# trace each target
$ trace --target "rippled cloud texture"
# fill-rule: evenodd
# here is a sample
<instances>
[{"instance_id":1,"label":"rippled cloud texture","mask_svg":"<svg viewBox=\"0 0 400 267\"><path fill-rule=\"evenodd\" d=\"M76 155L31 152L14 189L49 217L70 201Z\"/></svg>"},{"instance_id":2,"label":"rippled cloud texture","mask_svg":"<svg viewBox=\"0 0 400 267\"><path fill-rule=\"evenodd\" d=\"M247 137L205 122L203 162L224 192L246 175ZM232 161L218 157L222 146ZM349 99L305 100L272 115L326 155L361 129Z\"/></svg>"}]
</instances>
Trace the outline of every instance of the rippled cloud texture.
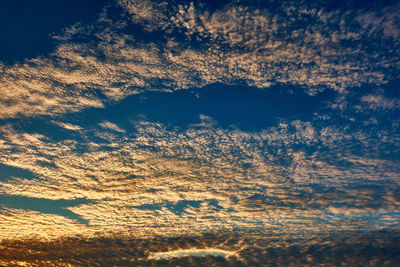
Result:
<instances>
[{"instance_id":1,"label":"rippled cloud texture","mask_svg":"<svg viewBox=\"0 0 400 267\"><path fill-rule=\"evenodd\" d=\"M217 264L212 259L218 258L233 265L255 264L267 256L285 266L285 256L293 252L292 264L322 264L320 256L332 249L331 255L344 251L346 262L380 263L386 265L396 262L395 254L400 218L400 96L398 92L400 83L400 4L369 4L362 7L352 4L336 7L333 2L258 2L234 1L229 3L140 1L119 0L105 5L97 20L91 25L76 23L51 36L57 43L56 49L43 56L28 59L13 65L0 63L0 264L36 263L86 265L88 258L96 258L109 244L113 244L112 259L120 264L166 261L175 266L177 258L186 258L190 264ZM387 240L388 256L377 247L365 258L363 253L351 251L352 245L368 246L370 241L383 242L391 232L393 241ZM43 253L38 247L51 246L64 250L70 241L78 247L68 256L56 251ZM27 246L41 255L21 256ZM314 245L321 247L321 254L311 252ZM291 238L306 239L308 243L295 243ZM247 242L254 239L257 246L250 249ZM336 259L328 257L325 263L334 264ZM134 255L134 247L139 247L142 254Z\"/></svg>"}]
</instances>

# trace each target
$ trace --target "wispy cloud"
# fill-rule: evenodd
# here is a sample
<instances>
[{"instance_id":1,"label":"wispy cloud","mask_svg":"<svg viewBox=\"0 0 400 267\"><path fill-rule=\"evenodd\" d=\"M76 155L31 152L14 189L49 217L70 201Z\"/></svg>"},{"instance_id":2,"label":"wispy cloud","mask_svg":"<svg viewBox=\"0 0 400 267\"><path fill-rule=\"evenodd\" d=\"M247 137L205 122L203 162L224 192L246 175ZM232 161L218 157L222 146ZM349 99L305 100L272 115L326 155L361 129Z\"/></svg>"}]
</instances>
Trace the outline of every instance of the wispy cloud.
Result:
<instances>
[{"instance_id":1,"label":"wispy cloud","mask_svg":"<svg viewBox=\"0 0 400 267\"><path fill-rule=\"evenodd\" d=\"M212 249L189 249L177 250L165 252L161 252L151 253L148 258L151 260L164 260L172 258L189 257L191 256L200 257L208 256L221 257L225 258L235 256L235 252L218 249L214 249L210 248Z\"/></svg>"},{"instance_id":2,"label":"wispy cloud","mask_svg":"<svg viewBox=\"0 0 400 267\"><path fill-rule=\"evenodd\" d=\"M399 109L400 107L400 99L394 98L388 98L381 95L366 95L361 98L361 101L367 104L368 108L374 110L390 110Z\"/></svg>"},{"instance_id":3,"label":"wispy cloud","mask_svg":"<svg viewBox=\"0 0 400 267\"><path fill-rule=\"evenodd\" d=\"M124 130L120 128L115 124L107 121L106 121L99 123L100 126L106 129L110 129L120 133L125 133L125 130Z\"/></svg>"},{"instance_id":4,"label":"wispy cloud","mask_svg":"<svg viewBox=\"0 0 400 267\"><path fill-rule=\"evenodd\" d=\"M396 41L400 41L400 26L398 22L400 19L400 5L398 3L380 10L371 11L367 12L362 12L355 18L369 34L373 36L382 36L385 38L392 38Z\"/></svg>"},{"instance_id":5,"label":"wispy cloud","mask_svg":"<svg viewBox=\"0 0 400 267\"><path fill-rule=\"evenodd\" d=\"M65 123L56 121L51 121L55 124L59 126L68 130L77 131L81 131L82 129L83 128L77 125L74 125L69 123Z\"/></svg>"}]
</instances>

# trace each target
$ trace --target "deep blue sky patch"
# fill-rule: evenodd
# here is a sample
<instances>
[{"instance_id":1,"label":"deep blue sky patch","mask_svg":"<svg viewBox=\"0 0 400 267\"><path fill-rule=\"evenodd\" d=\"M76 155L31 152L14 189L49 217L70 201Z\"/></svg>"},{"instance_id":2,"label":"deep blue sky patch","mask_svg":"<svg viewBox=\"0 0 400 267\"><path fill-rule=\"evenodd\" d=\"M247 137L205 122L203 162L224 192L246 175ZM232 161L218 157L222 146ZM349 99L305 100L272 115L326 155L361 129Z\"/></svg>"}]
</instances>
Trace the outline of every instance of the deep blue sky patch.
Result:
<instances>
[{"instance_id":1,"label":"deep blue sky patch","mask_svg":"<svg viewBox=\"0 0 400 267\"><path fill-rule=\"evenodd\" d=\"M55 43L51 36L53 34L58 33L68 26L78 23L86 24L95 22L102 7L110 0L89 0L81 1L77 0L59 1L41 0L37 1L21 0L5 0L0 3L0 61L10 64L39 56L45 56L51 52L55 47Z\"/></svg>"}]
</instances>

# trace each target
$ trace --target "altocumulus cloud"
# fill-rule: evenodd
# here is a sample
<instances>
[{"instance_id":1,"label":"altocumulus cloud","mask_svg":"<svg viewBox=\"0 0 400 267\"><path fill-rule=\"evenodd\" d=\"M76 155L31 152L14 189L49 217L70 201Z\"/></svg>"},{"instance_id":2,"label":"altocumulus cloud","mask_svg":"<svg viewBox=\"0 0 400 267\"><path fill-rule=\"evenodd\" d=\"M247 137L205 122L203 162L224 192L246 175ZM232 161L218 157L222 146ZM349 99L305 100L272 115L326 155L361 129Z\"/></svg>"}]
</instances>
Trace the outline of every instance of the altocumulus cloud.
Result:
<instances>
[{"instance_id":1,"label":"altocumulus cloud","mask_svg":"<svg viewBox=\"0 0 400 267\"><path fill-rule=\"evenodd\" d=\"M255 255L255 259L273 259L273 253L266 255L267 242L271 241L271 249L286 256L275 260L283 265L287 263L284 258L300 247L307 260L298 265L313 264L314 244L333 262L341 250L340 239L368 246L367 238L351 236L351 231L366 230L377 233L377 239L394 243L381 230L398 231L400 218L399 182L400 120L389 117L399 109L399 98L384 91L386 85L399 77L398 3L385 8L379 12L321 7L319 3L296 1L251 4L238 2L215 5L199 2L128 1L121 0L106 6L93 25L74 24L53 37L58 43L57 48L45 57L33 58L12 66L0 64L0 165L18 171L0 179L0 195L6 195L7 199L32 200L53 204L54 210L26 208L26 202L10 207L0 203L0 236L3 241L0 251L16 246L12 240L29 239L23 244L29 247L56 247L58 251L47 250L63 259L63 263L86 264L97 255L108 264L99 248L113 249L119 260L138 263L187 257L190 263L207 263L205 258L218 257L229 262L239 260L244 264L255 265L245 254ZM149 91L168 93L190 88L194 91L214 83L251 86L265 91L278 89L297 90L312 96L329 91L334 96L308 118L281 118L270 127L251 132L233 127L222 127L217 120L205 112L199 114L199 121L182 127L174 127L142 117L127 122L107 114L131 94L146 97ZM82 117L68 120L70 113L78 114L89 108L102 109L104 118L88 123ZM190 238L178 246L168 237L198 235L198 242ZM310 242L294 245L287 240L292 234ZM257 246L243 246L248 235L257 240ZM324 234L339 233L335 242L324 239ZM24 123L54 127L55 134L44 127L28 127ZM219 241L202 233L218 233ZM59 254L67 247L77 253ZM15 248L15 254L23 260L22 252ZM5 263L19 264L3 257ZM75 203L60 207L57 203ZM337 250L323 250L331 245ZM256 239L251 231L260 235ZM271 235L281 236L279 241Z\"/></svg>"},{"instance_id":2,"label":"altocumulus cloud","mask_svg":"<svg viewBox=\"0 0 400 267\"><path fill-rule=\"evenodd\" d=\"M399 179L398 164L388 159L374 158L373 148L379 151L375 138L364 133L348 134L343 130L328 127L318 130L311 123L294 121L256 133L223 129L216 125L199 124L184 130L169 130L161 124L143 121L135 124L136 130L122 139L119 132L112 128L103 126L81 130L80 134L87 140L88 144L84 151L76 148L77 142L66 140L60 143L51 141L40 135L19 134L11 129L3 129L4 142L0 145L2 162L9 162L35 173L38 178L28 180L16 177L0 183L0 193L36 198L56 199L88 199L93 201L66 208L87 221L89 225L80 225L72 219L54 215L45 215L52 220L43 220L43 234L53 236L78 233L84 233L90 236L100 230L106 233L131 233L131 229L135 229L135 235L146 235L150 233L171 234L184 231L191 233L208 229L252 228L261 223L271 231L324 231L331 229L359 228L380 229L382 223L388 227L396 226L399 204L395 197ZM12 229L22 228L12 232L8 230L4 234L11 237L16 233L30 237L39 231L39 226L30 230L25 227L26 223L16 224L14 220L6 220L12 224ZM67 230L46 232L51 221L55 224L70 222L72 227ZM371 149L371 155L360 156L355 152L359 141L365 142L365 149ZM2 212L2 216L15 216L11 209ZM35 213L29 212L25 216L30 221ZM350 216L352 220L343 219L339 214ZM37 164L38 161L54 163L50 165ZM350 143L356 143L356 149L351 149ZM18 221L23 221L24 216L18 215ZM387 219L375 221L383 216Z\"/></svg>"},{"instance_id":3,"label":"altocumulus cloud","mask_svg":"<svg viewBox=\"0 0 400 267\"><path fill-rule=\"evenodd\" d=\"M1 118L54 114L77 111L90 107L103 107L105 103L117 101L131 94L136 94L148 89L168 91L192 87L200 87L217 82L232 84L236 81L243 81L252 86L267 88L275 84L293 84L301 87L310 94L329 88L345 93L348 88L365 84L379 85L398 77L399 59L398 25L394 22L396 6L386 8L379 14L337 9L333 11L303 2L284 1L274 5L265 3L255 7L240 2L219 7L206 8L200 3L177 4L158 1L120 1L104 9L95 25L73 25L61 35L53 37L59 41L58 47L48 57L29 59L13 66L1 65L0 85L2 89L0 96Z\"/></svg>"}]
</instances>

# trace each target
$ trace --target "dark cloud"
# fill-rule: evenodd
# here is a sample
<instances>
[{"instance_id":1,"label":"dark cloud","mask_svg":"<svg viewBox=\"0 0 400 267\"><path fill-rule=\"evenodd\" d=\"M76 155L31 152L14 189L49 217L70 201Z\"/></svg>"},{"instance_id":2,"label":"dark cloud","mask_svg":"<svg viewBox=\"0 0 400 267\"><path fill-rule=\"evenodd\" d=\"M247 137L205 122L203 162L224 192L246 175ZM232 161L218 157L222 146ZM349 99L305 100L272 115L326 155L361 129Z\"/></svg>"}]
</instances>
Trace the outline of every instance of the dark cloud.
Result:
<instances>
[{"instance_id":1,"label":"dark cloud","mask_svg":"<svg viewBox=\"0 0 400 267\"><path fill-rule=\"evenodd\" d=\"M399 233L379 232L366 233L353 231L339 234L331 234L323 236L307 235L300 237L279 237L255 232L219 233L207 233L202 235L181 237L171 239L158 237L147 239L133 239L116 237L112 238L95 238L91 239L71 238L48 241L31 240L9 241L1 241L0 246L0 263L10 266L24 263L34 266L48 265L52 264L60 266L71 264L81 266L87 265L94 266L106 266L110 265L127 266L137 265L144 266L198 266L202 265L215 266L307 266L327 265L332 266L346 265L359 266L377 265L386 266L395 266L399 259ZM184 249L213 250L235 252L232 256L227 257L215 256L199 256L174 257L157 260L150 256L157 252L172 252Z\"/></svg>"}]
</instances>

